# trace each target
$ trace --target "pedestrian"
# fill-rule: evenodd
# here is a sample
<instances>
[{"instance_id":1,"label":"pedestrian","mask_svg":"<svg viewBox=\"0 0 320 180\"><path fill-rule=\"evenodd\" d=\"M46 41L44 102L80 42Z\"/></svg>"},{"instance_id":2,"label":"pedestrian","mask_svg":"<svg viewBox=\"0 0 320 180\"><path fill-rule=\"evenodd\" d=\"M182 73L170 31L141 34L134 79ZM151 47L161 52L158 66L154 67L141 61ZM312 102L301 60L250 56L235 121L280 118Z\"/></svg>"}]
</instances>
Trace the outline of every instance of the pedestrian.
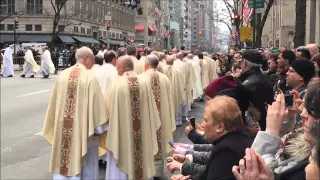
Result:
<instances>
[{"instance_id":1,"label":"pedestrian","mask_svg":"<svg viewBox=\"0 0 320 180\"><path fill-rule=\"evenodd\" d=\"M33 55L31 47L29 47L26 52L24 58L25 61L23 67L23 72L21 76L21 77L26 78L24 77L29 76L30 78L34 78L35 73L39 72L40 70L40 68L36 62Z\"/></svg>"},{"instance_id":2,"label":"pedestrian","mask_svg":"<svg viewBox=\"0 0 320 180\"><path fill-rule=\"evenodd\" d=\"M46 45L43 49L44 52L43 53L41 57L41 66L43 78L48 78L50 74L54 74L55 72L55 68L51 58L51 54L48 47Z\"/></svg>"},{"instance_id":3,"label":"pedestrian","mask_svg":"<svg viewBox=\"0 0 320 180\"><path fill-rule=\"evenodd\" d=\"M53 174L53 180L66 180L71 179L75 180L86 179L99 179L98 154L98 147L100 144L101 155L106 152L105 145L102 141L99 145L99 135L108 129L106 122L108 118L104 99L98 82L93 72L89 70L92 66L94 62L94 56L91 50L86 47L81 47L76 54L77 64L65 70L59 75L53 88L42 132L43 137L52 145L51 159L49 171Z\"/></svg>"},{"instance_id":4,"label":"pedestrian","mask_svg":"<svg viewBox=\"0 0 320 180\"><path fill-rule=\"evenodd\" d=\"M3 69L1 73L1 76L6 77L12 77L14 76L13 63L13 48L14 47L10 46L8 47L7 47L4 53L3 60Z\"/></svg>"}]
</instances>

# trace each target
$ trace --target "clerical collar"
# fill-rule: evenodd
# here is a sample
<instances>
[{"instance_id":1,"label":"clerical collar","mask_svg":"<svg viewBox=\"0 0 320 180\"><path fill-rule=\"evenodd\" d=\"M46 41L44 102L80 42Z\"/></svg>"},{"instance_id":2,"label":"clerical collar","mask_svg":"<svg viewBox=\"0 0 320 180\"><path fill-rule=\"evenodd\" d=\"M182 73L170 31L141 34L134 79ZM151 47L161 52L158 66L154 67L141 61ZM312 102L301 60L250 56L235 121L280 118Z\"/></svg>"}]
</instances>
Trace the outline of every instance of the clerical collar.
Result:
<instances>
[{"instance_id":1,"label":"clerical collar","mask_svg":"<svg viewBox=\"0 0 320 180\"><path fill-rule=\"evenodd\" d=\"M127 77L136 77L137 75L138 74L134 71L126 71L128 72L124 72L122 76Z\"/></svg>"}]
</instances>

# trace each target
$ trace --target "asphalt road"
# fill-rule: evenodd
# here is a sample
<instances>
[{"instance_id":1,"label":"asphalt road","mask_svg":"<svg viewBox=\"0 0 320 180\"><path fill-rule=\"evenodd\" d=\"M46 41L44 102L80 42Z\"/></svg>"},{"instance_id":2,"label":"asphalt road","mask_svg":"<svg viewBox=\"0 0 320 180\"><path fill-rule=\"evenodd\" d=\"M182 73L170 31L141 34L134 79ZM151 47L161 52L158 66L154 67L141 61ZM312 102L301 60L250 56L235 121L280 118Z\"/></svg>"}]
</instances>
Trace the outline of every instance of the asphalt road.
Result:
<instances>
[{"instance_id":1,"label":"asphalt road","mask_svg":"<svg viewBox=\"0 0 320 180\"><path fill-rule=\"evenodd\" d=\"M1 78L1 135L1 179L5 180L22 179L42 180L47 179L52 179L52 174L48 172L51 151L51 147L41 135L40 132L41 132L47 108L51 90L56 76L52 76L48 79L41 79L39 74L33 79L28 78L24 79L19 77L19 72L16 72L16 76L13 78ZM178 127L174 134L174 142L190 143L184 133L185 124L179 127ZM196 103L195 106L189 114L189 116L195 116L199 123L203 118L203 109L204 103ZM100 177L103 179L105 173L103 167L100 170ZM167 176L162 179L167 179L170 177L170 173L166 172Z\"/></svg>"}]
</instances>

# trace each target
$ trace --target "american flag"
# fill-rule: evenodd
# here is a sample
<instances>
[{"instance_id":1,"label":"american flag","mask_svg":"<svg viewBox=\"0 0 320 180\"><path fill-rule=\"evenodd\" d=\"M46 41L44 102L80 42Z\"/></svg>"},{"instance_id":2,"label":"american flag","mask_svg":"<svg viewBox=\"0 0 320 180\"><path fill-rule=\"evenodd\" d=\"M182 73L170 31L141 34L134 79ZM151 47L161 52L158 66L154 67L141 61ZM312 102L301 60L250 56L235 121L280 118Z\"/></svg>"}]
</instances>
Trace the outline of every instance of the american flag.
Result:
<instances>
[{"instance_id":1,"label":"american flag","mask_svg":"<svg viewBox=\"0 0 320 180\"><path fill-rule=\"evenodd\" d=\"M170 30L168 30L164 27L163 26L162 32L165 37L168 37L172 35L170 34L172 34Z\"/></svg>"},{"instance_id":2,"label":"american flag","mask_svg":"<svg viewBox=\"0 0 320 180\"><path fill-rule=\"evenodd\" d=\"M248 1L250 0L242 0L243 8L241 12L240 13L240 17L243 21L243 25L246 26L248 26L252 15L253 15L254 10L253 8L249 8L248 5Z\"/></svg>"}]
</instances>

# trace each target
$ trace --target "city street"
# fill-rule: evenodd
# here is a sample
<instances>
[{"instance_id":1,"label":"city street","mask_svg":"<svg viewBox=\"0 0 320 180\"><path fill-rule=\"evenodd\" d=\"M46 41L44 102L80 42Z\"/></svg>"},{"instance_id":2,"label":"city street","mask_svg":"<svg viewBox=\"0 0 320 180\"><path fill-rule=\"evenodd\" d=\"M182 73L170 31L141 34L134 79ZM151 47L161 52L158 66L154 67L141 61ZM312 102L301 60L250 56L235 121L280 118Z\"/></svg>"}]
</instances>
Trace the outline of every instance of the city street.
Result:
<instances>
[{"instance_id":1,"label":"city street","mask_svg":"<svg viewBox=\"0 0 320 180\"><path fill-rule=\"evenodd\" d=\"M15 78L0 78L1 84L1 179L52 179L52 174L48 172L51 149L51 147L41 135L41 132L52 87L56 76L52 76L48 79L41 79L39 74L33 79L25 78L27 79L20 78L19 72L16 72ZM184 130L185 124L178 128L174 134L174 142L190 143L185 135ZM202 121L203 115L203 109L204 103L197 103L193 109L189 116L195 116L198 122ZM105 172L103 168L100 169L100 176L103 180ZM170 174L166 172L168 178Z\"/></svg>"}]
</instances>

